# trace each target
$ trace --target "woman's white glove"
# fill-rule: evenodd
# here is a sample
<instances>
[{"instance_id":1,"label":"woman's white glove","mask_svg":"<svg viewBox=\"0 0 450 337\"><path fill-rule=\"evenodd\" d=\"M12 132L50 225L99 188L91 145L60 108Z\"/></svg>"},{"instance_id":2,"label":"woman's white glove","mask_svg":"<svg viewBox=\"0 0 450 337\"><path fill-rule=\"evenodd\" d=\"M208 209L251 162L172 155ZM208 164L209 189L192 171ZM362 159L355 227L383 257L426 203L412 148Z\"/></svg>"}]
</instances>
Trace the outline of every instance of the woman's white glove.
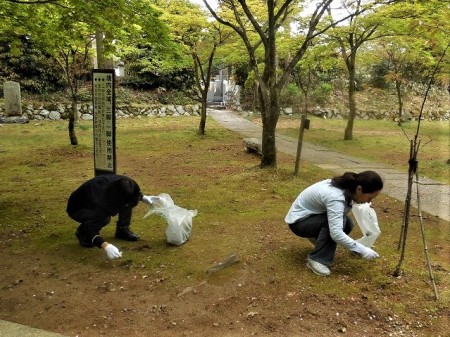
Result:
<instances>
[{"instance_id":1,"label":"woman's white glove","mask_svg":"<svg viewBox=\"0 0 450 337\"><path fill-rule=\"evenodd\" d=\"M111 244L109 244L104 248L107 254L107 257L111 260L116 259L122 257L122 252L119 251L117 247Z\"/></svg>"},{"instance_id":2,"label":"woman's white glove","mask_svg":"<svg viewBox=\"0 0 450 337\"><path fill-rule=\"evenodd\" d=\"M363 258L368 260L372 260L379 257L379 254L375 251L370 248L366 247L358 242L356 242L356 247L353 251L360 254Z\"/></svg>"}]
</instances>

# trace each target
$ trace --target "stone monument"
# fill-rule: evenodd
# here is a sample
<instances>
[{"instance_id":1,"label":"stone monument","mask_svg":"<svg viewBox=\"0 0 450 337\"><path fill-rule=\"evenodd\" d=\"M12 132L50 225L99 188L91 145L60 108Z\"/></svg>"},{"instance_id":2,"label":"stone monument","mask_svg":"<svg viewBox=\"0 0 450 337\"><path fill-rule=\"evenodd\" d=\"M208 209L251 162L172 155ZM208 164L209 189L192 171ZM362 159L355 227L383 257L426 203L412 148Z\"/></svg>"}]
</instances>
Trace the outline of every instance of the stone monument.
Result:
<instances>
[{"instance_id":1,"label":"stone monument","mask_svg":"<svg viewBox=\"0 0 450 337\"><path fill-rule=\"evenodd\" d=\"M21 95L20 88L20 84L16 82L12 81L6 81L3 86L4 90L5 110L5 116L0 116L0 123L18 123L22 124L30 122L27 116L22 116Z\"/></svg>"},{"instance_id":2,"label":"stone monument","mask_svg":"<svg viewBox=\"0 0 450 337\"><path fill-rule=\"evenodd\" d=\"M12 81L8 81L4 83L4 89L5 109L5 113L7 117L12 116L21 116L22 114L21 99L20 84L16 82Z\"/></svg>"}]
</instances>

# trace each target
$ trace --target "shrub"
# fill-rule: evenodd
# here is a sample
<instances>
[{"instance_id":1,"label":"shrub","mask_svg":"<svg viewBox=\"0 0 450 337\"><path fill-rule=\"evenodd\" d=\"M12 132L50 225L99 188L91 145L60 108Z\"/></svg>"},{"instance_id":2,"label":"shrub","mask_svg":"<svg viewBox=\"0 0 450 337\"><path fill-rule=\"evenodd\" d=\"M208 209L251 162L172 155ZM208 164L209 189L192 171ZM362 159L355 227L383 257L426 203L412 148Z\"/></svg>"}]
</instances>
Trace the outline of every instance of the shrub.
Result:
<instances>
[{"instance_id":1,"label":"shrub","mask_svg":"<svg viewBox=\"0 0 450 337\"><path fill-rule=\"evenodd\" d=\"M298 87L295 83L290 83L282 90L280 100L281 105L288 105L292 106L295 102L296 101L300 100L300 99L299 95L300 91Z\"/></svg>"},{"instance_id":2,"label":"shrub","mask_svg":"<svg viewBox=\"0 0 450 337\"><path fill-rule=\"evenodd\" d=\"M41 94L48 92L54 92L60 90L65 87L65 82L61 71L50 57L37 49L31 40L24 35L20 41L20 48L13 53L9 41L6 41L0 44L0 82L9 81L15 81L20 83L22 91Z\"/></svg>"},{"instance_id":3,"label":"shrub","mask_svg":"<svg viewBox=\"0 0 450 337\"><path fill-rule=\"evenodd\" d=\"M389 86L385 79L387 74L389 73L389 65L387 61L383 61L383 62L375 64L371 67L370 72L370 82L369 80L370 85L376 88L384 89L389 87L387 86Z\"/></svg>"},{"instance_id":4,"label":"shrub","mask_svg":"<svg viewBox=\"0 0 450 337\"><path fill-rule=\"evenodd\" d=\"M312 98L319 104L321 104L325 103L331 94L333 90L333 86L331 84L322 82L319 86L316 87L312 93Z\"/></svg>"}]
</instances>

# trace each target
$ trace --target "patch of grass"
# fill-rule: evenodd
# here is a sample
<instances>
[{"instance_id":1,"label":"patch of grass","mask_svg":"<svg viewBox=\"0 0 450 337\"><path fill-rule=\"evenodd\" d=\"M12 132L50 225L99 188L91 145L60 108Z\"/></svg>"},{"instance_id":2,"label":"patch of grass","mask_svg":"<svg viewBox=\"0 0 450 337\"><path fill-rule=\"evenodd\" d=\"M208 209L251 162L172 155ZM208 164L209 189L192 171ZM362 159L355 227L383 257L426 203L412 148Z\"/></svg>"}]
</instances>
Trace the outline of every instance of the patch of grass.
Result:
<instances>
[{"instance_id":1,"label":"patch of grass","mask_svg":"<svg viewBox=\"0 0 450 337\"><path fill-rule=\"evenodd\" d=\"M382 230L377 246L382 258L374 262L363 261L339 247L331 278L320 278L305 269L305 260L312 247L309 242L292 234L284 222L284 217L300 189L333 174L303 162L301 176L293 176L294 158L279 153L279 168L263 170L258 168L260 157L246 153L242 146L242 139L208 119L206 136L197 135L199 118L193 117L117 120L117 147L118 173L129 175L139 183L144 193L150 195L169 193L178 206L199 211L194 219L192 237L181 247L168 246L165 239L166 222L155 215L143 218L147 210L144 204L139 204L134 211L132 225L134 231L141 234L142 240L136 243L114 240L115 219L102 230L102 235L123 250L124 259L108 262L97 249L82 249L73 235L77 225L65 213L67 199L72 191L94 174L91 122L81 121L76 131L80 145L70 146L65 121L32 123L24 125L4 125L0 131L0 169L3 175L0 190L0 239L3 249L16 253L38 252L50 256L56 255L103 270L114 267L127 271L131 269L154 279L165 279L162 288L176 287L183 288L188 284L198 284L205 279L207 269L224 260L232 253L237 253L241 259L239 263L207 278L213 284L220 285L230 278L242 277L270 300L272 293L294 292L306 297L324 293L331 298L355 299L357 303L367 298L381 307L388 307L403 317L412 309L439 312L449 306L448 296L438 304L430 299L431 288L427 279L417 218L412 218L404 276L395 280L392 275L399 256L396 248L402 217L403 203L383 195L374 200ZM449 223L430 217L426 217L430 251L441 293L448 295ZM313 120L307 139L331 134L329 120L321 128L318 120ZM377 142L372 138L368 145L361 139L364 150L357 148L354 155L369 153L368 146ZM357 237L361 234L356 227L351 236ZM295 134L294 130L286 129L286 133ZM381 136L377 141L386 142ZM388 151L386 144L382 151Z\"/></svg>"},{"instance_id":2,"label":"patch of grass","mask_svg":"<svg viewBox=\"0 0 450 337\"><path fill-rule=\"evenodd\" d=\"M403 123L401 128L396 122L380 120L355 120L353 131L353 140L347 141L343 139L347 120L331 120L314 117L308 117L311 121L310 129L304 132L304 141L323 146L342 153L376 162L380 162L399 170L407 172L409 155L410 141L414 138L417 127L417 122ZM450 183L450 166L448 162L450 158L450 146L449 142L450 126L449 122L427 121L422 121L418 139L422 142L418 153L419 169L420 175L429 177L448 184ZM299 129L299 122L297 116L290 118L282 118L278 124L277 131L292 137L298 137Z\"/></svg>"}]
</instances>

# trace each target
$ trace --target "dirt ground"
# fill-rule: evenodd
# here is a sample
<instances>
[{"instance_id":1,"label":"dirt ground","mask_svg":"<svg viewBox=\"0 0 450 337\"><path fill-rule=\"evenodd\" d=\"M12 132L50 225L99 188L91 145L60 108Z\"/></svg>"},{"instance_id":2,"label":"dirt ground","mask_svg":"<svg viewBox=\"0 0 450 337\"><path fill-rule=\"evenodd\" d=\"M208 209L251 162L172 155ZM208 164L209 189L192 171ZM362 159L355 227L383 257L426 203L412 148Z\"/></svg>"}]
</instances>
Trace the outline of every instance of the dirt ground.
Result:
<instances>
[{"instance_id":1,"label":"dirt ground","mask_svg":"<svg viewBox=\"0 0 450 337\"><path fill-rule=\"evenodd\" d=\"M127 260L114 263L106 260L95 266L81 259L77 261L69 261L60 257L32 253L13 255L2 249L0 253L1 264L0 315L3 319L71 336L87 337L104 336L319 336L327 337L336 336L424 336L429 337L448 336L448 309L435 311L409 309L407 317L398 317L389 306L380 304L376 299L388 296L394 305L404 300L404 296L389 291L392 285L381 285L378 295L363 287L352 296L340 297L314 293L309 290L311 286L300 278L287 285L270 276L277 273L276 268L262 269L257 260L245 257L238 263L211 275L205 274L204 280L193 286L172 287L170 273L163 265L159 270L149 271L138 266L129 266ZM355 282L351 276L342 271L332 275L339 284L347 284L351 288ZM145 240L136 243L135 249L151 253L151 248ZM2 238L0 245L8 247L9 238ZM397 286L411 281L404 277ZM433 302L432 296L425 296L427 301ZM299 258L298 264L303 268L304 264ZM316 276L317 282L321 282L322 277Z\"/></svg>"},{"instance_id":2,"label":"dirt ground","mask_svg":"<svg viewBox=\"0 0 450 337\"><path fill-rule=\"evenodd\" d=\"M238 275L221 285L206 280L193 287L166 291L163 278L147 277L140 272L128 273L119 268L100 271L52 257L35 255L25 256L2 255L2 318L70 336L283 336L437 336L418 331L413 332L414 322L403 322L393 315L390 310L377 308L362 294L357 294L351 303L347 299L333 298L309 294L305 297L297 286L290 289L279 289L274 284L271 292L250 265L241 269ZM423 322L423 314L417 313L418 322Z\"/></svg>"}]
</instances>

